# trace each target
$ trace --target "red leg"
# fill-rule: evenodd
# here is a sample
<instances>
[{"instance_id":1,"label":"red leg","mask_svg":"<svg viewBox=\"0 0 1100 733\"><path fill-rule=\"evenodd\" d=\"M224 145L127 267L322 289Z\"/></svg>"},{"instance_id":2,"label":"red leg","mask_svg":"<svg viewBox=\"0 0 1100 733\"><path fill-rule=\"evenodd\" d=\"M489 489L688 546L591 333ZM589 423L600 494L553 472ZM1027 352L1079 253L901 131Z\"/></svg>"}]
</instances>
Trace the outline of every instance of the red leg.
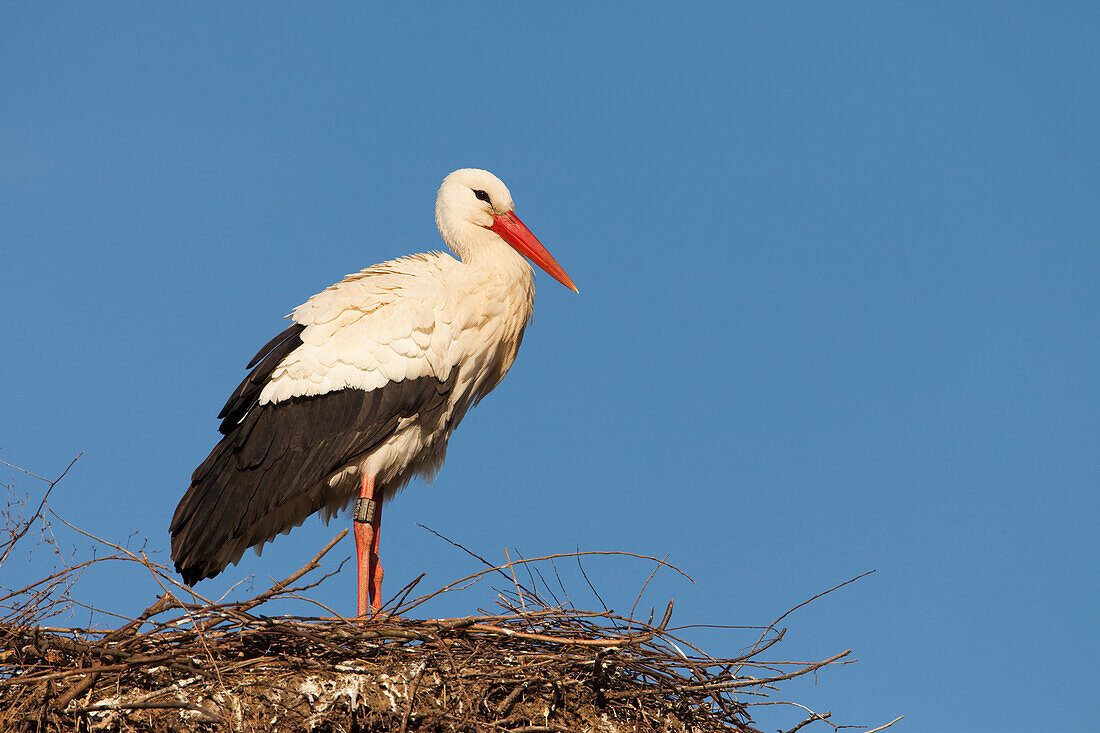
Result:
<instances>
[{"instance_id":1,"label":"red leg","mask_svg":"<svg viewBox=\"0 0 1100 733\"><path fill-rule=\"evenodd\" d=\"M371 510L372 506L375 514L379 506L373 501L374 485L374 477L363 475L360 495L353 520L353 529L356 541L357 563L357 586L358 592L357 613L359 617L367 616L371 609L368 598L373 598L375 591L371 579L371 569L370 556L376 551L377 545L374 521Z\"/></svg>"},{"instance_id":2,"label":"red leg","mask_svg":"<svg viewBox=\"0 0 1100 733\"><path fill-rule=\"evenodd\" d=\"M371 524L373 533L369 559L370 584L369 593L371 610L376 611L380 610L382 604L381 585L384 572L379 561L380 526L382 514L382 506L381 497L376 501L373 520Z\"/></svg>"}]
</instances>

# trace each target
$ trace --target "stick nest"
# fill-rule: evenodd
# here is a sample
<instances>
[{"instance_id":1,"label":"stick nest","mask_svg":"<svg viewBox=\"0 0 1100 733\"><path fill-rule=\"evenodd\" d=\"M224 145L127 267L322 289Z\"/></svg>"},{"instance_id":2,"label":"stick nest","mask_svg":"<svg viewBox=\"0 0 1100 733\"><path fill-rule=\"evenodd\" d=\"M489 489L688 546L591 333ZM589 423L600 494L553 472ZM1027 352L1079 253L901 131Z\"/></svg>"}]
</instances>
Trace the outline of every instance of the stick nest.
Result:
<instances>
[{"instance_id":1,"label":"stick nest","mask_svg":"<svg viewBox=\"0 0 1100 733\"><path fill-rule=\"evenodd\" d=\"M0 592L0 730L16 732L89 731L473 731L525 733L548 731L756 731L749 710L755 705L792 704L804 711L791 732L831 716L774 697L780 683L847 660L848 651L809 665L765 661L763 654L784 637L776 622L760 631L759 639L735 658L716 659L684 640L670 623L674 606L670 600L662 618L642 621L608 611L582 611L535 581L537 563L601 553L579 553L511 562L481 571L430 594L410 599L418 578L369 620L313 617L263 615L264 605L279 599L311 602L304 593L335 573L295 586L347 532L336 538L298 572L246 601L210 602L176 582L170 571L137 553L97 538L116 554L67 568L20 590ZM164 591L142 614L113 629L54 627L43 622L79 606L70 590L87 565L114 560L143 565ZM467 586L488 574L504 575L510 585L498 594L499 612L458 618L418 620L408 614L439 593ZM516 567L528 572L529 584L517 581Z\"/></svg>"}]
</instances>

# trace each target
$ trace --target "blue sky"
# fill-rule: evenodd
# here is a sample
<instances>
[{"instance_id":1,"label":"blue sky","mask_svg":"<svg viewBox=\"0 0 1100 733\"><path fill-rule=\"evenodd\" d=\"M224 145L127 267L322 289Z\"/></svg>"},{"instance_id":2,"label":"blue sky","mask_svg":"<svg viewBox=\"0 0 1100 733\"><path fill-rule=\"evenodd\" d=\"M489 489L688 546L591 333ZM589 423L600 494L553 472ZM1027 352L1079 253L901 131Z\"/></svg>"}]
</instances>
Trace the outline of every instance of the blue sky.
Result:
<instances>
[{"instance_id":1,"label":"blue sky","mask_svg":"<svg viewBox=\"0 0 1100 733\"><path fill-rule=\"evenodd\" d=\"M1090 3L642 4L554 4L539 10L489 2L413 12L401 6L238 4L71 6L8 3L0 13L0 314L4 317L0 459L54 476L80 451L86 452L51 500L56 511L102 537L141 543L166 561L168 521L192 470L216 441L216 414L253 352L281 327L284 313L346 273L394 256L441 247L432 217L437 184L455 167L487 167L509 184L520 215L579 284L579 297L540 274L535 318L512 373L455 433L445 470L432 485L414 484L387 509L381 557L393 590L424 570L433 588L475 569L471 561L416 526L418 521L496 560L511 546L528 555L608 548L668 556L699 583L659 573L645 593L649 606L676 597L678 623L763 624L816 593L871 568L878 572L795 613L780 659L820 659L851 646L860 661L788 688L787 695L847 723L879 724L905 713L896 730L1081 730L1095 724L1097 573L1100 256L1100 12ZM243 577L283 576L296 569L340 528L312 521L198 590L215 595ZM86 582L85 597L124 613L143 609L158 590L128 569ZM628 611L650 568L641 563L595 562L586 567L609 606ZM19 585L57 562L42 546L5 564L2 585ZM318 590L319 599L352 612L354 580L346 574ZM493 597L490 589L437 604L431 614L464 614ZM699 632L712 654L734 654L748 639L733 633ZM793 725L800 711L758 710L764 728ZM4 467L0 477L31 493L41 486ZM87 557L87 542L60 532L65 551Z\"/></svg>"}]
</instances>

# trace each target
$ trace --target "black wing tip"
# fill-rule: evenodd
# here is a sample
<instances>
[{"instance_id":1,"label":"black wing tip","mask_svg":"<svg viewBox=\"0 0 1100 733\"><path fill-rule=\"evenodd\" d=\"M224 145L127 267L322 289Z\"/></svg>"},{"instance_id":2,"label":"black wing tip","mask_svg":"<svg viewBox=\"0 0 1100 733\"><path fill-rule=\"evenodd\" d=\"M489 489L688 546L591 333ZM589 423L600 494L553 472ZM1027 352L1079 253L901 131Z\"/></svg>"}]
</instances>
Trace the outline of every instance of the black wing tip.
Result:
<instances>
[{"instance_id":1,"label":"black wing tip","mask_svg":"<svg viewBox=\"0 0 1100 733\"><path fill-rule=\"evenodd\" d=\"M302 344L301 334L306 327L302 324L295 322L262 347L245 368L251 371L234 391L219 413L217 419L222 421L219 431L226 436L256 403L271 374L281 361Z\"/></svg>"},{"instance_id":2,"label":"black wing tip","mask_svg":"<svg viewBox=\"0 0 1100 733\"><path fill-rule=\"evenodd\" d=\"M192 587L201 579L201 573L194 569L184 567L180 564L176 562L175 567L177 573L182 576L184 582L187 586Z\"/></svg>"},{"instance_id":3,"label":"black wing tip","mask_svg":"<svg viewBox=\"0 0 1100 733\"><path fill-rule=\"evenodd\" d=\"M273 338L260 349L250 361L245 368L249 370L253 368L257 365L271 352L275 350L288 339L293 339L299 336L301 332L305 329L305 325L292 321L292 325L288 327ZM301 344L300 337L295 344L294 348Z\"/></svg>"},{"instance_id":4,"label":"black wing tip","mask_svg":"<svg viewBox=\"0 0 1100 733\"><path fill-rule=\"evenodd\" d=\"M170 530L173 562L176 573L180 575L187 586L192 587L201 580L217 576L224 570L225 566L217 567L212 564L211 558L185 550L190 543L185 538L190 534L184 525L188 524L193 517L185 522L182 517L176 516L173 520Z\"/></svg>"},{"instance_id":5,"label":"black wing tip","mask_svg":"<svg viewBox=\"0 0 1100 733\"><path fill-rule=\"evenodd\" d=\"M186 566L182 563L178 561L174 564L177 573L182 576L184 582L187 586L192 587L200 581L208 578L212 578L220 574L220 570L211 571L205 568L201 565Z\"/></svg>"}]
</instances>

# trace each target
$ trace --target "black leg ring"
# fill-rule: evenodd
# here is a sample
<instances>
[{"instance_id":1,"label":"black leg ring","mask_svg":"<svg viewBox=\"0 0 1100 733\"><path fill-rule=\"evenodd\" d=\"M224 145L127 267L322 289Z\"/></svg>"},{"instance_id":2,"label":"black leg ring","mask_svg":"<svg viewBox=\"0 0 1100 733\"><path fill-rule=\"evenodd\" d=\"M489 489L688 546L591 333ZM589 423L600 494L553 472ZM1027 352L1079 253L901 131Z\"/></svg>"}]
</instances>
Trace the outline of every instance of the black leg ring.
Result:
<instances>
[{"instance_id":1,"label":"black leg ring","mask_svg":"<svg viewBox=\"0 0 1100 733\"><path fill-rule=\"evenodd\" d=\"M354 521L358 523L372 523L375 513L375 503L373 499L364 497L359 497L357 501L354 516Z\"/></svg>"}]
</instances>

